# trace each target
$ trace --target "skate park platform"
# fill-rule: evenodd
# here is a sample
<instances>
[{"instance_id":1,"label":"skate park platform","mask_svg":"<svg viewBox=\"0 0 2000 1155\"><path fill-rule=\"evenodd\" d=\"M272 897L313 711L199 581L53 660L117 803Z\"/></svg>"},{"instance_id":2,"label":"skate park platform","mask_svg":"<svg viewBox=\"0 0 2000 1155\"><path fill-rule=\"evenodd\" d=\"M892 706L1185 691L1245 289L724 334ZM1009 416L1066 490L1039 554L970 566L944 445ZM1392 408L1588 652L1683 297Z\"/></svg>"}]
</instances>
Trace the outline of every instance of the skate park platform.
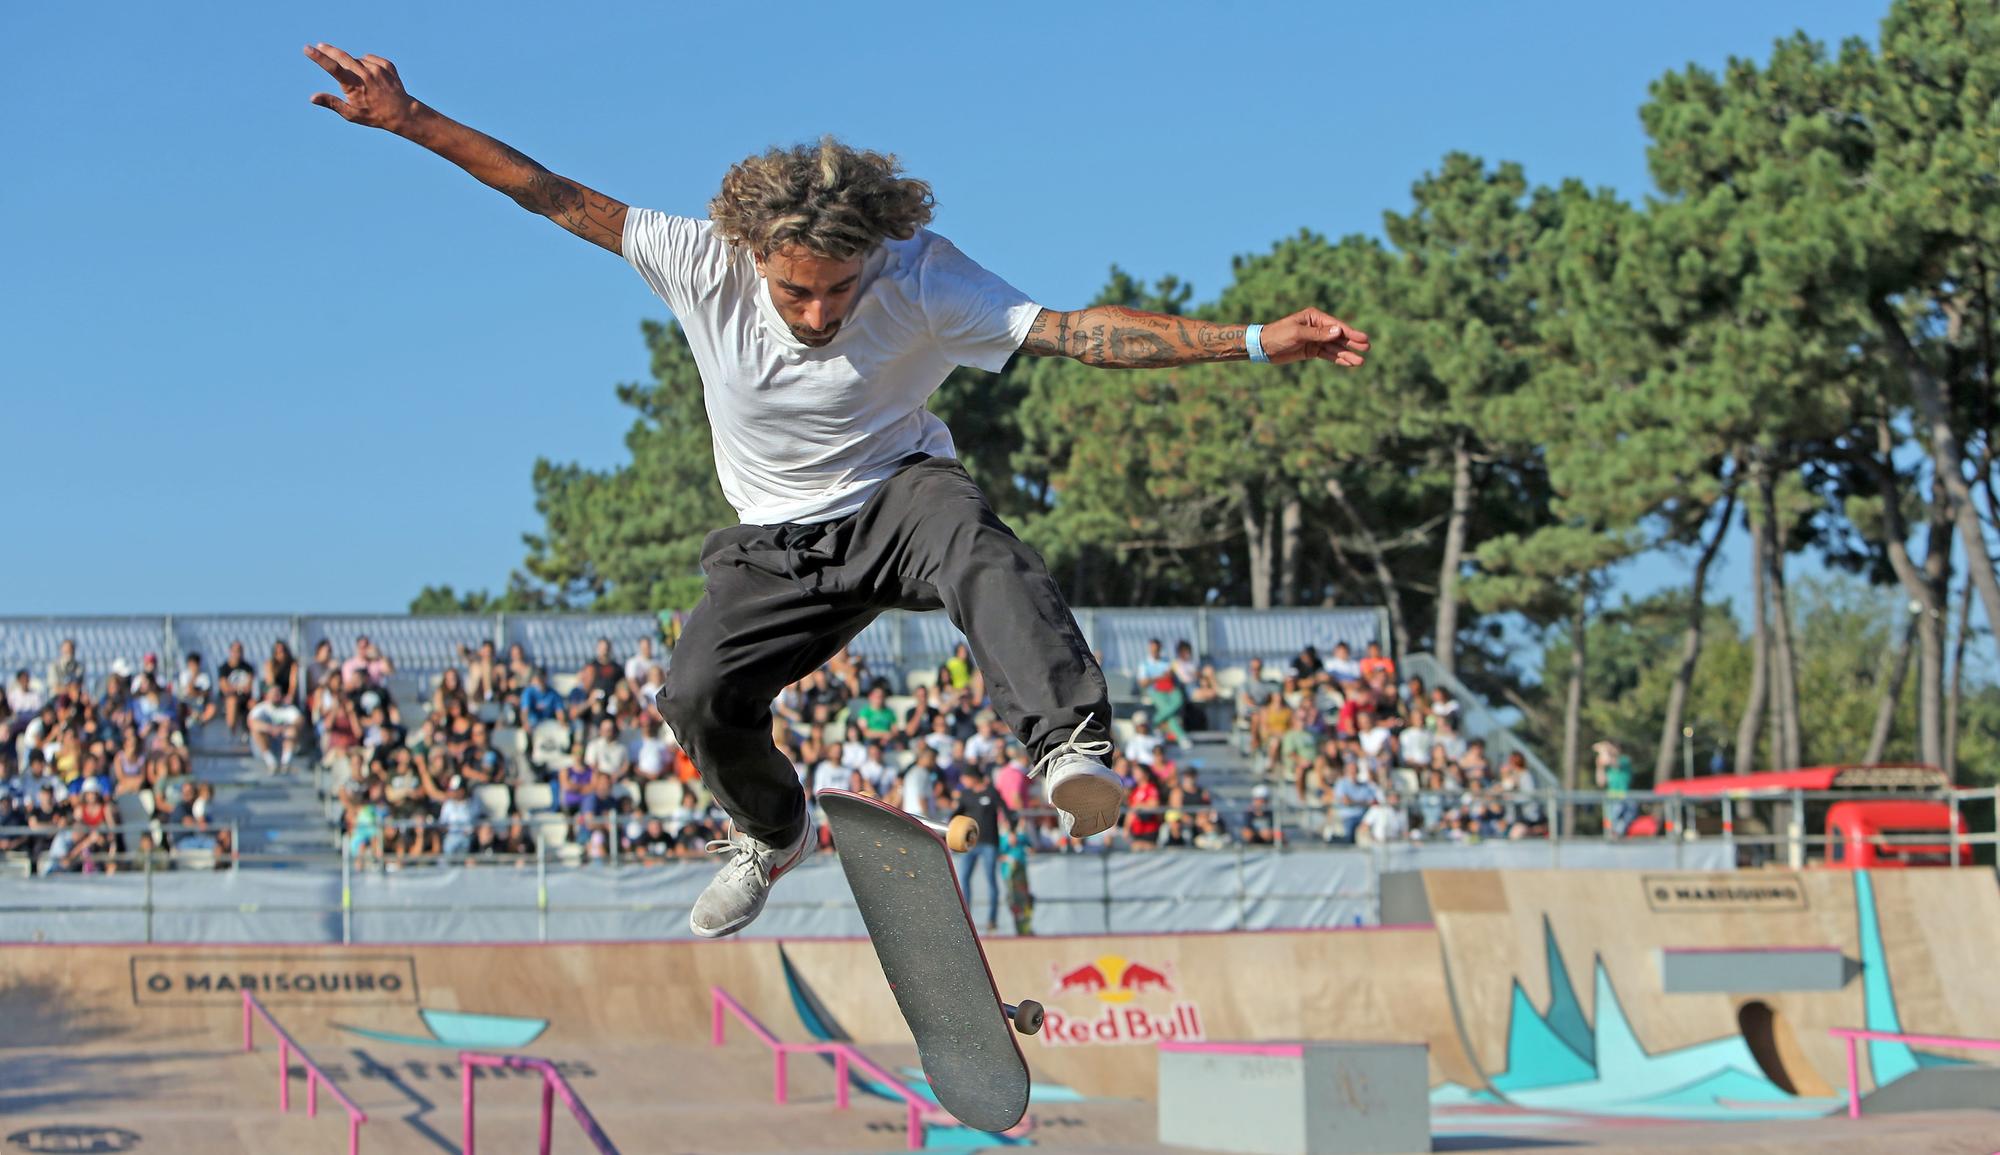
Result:
<instances>
[{"instance_id":1,"label":"skate park platform","mask_svg":"<svg viewBox=\"0 0 2000 1155\"><path fill-rule=\"evenodd\" d=\"M1930 1155L1986 1155L2000 1148L2000 1109L1982 1052L1869 1041L1857 1051L1864 1117L1845 1117L1846 1050L1830 1027L2000 1039L2000 1002L1988 975L2000 948L2000 893L1989 871L1673 874L1610 871L1410 873L1384 888L1386 926L1314 931L998 939L987 948L1002 993L1045 1003L1049 1027L1023 1045L1038 1086L1028 1134L998 1138L940 1126L925 1134L932 1148L1030 1144L1050 1151L1156 1151L1157 1050L1160 1042L1292 1040L1407 1042L1426 1046L1433 1150L1719 1151L1777 1155L1891 1151ZM269 1034L242 1052L242 990L247 987L371 1118L360 1133L363 1152L458 1152L459 1048L537 1056L556 1063L623 1151L885 1151L905 1148L904 1104L857 1079L850 1110L836 1109L832 1067L816 1056L791 1056L787 1106L772 1105L772 1054L744 1030L713 1047L711 988L724 988L782 1040L844 1040L921 1092L913 1049L866 940L819 940L431 946L19 945L0 947L0 1151L303 1152L344 1150L346 1123L324 1094L318 1120L303 1118L303 1080L294 1080L291 1116L276 1114L278 1055ZM480 1151L533 1151L540 1101L535 1078L500 1071L478 1082ZM1668 991L1661 960L1672 951L1726 951L1767 958L1770 989ZM1805 950L1849 960L1850 982L1792 981L1778 956ZM555 1150L584 1150L580 1136L558 1117Z\"/></svg>"}]
</instances>

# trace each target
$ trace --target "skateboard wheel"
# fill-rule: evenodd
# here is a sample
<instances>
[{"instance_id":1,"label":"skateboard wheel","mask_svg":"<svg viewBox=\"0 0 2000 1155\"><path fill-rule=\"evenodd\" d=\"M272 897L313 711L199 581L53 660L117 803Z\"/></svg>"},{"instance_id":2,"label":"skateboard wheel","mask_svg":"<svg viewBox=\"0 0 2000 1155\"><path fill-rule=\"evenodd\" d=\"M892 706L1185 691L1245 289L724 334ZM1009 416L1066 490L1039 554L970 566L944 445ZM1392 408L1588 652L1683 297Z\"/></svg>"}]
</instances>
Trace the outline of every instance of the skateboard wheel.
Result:
<instances>
[{"instance_id":1,"label":"skateboard wheel","mask_svg":"<svg viewBox=\"0 0 2000 1155\"><path fill-rule=\"evenodd\" d=\"M952 819L947 828L946 841L949 848L957 853L969 850L978 843L978 823L971 816L961 815Z\"/></svg>"},{"instance_id":2,"label":"skateboard wheel","mask_svg":"<svg viewBox=\"0 0 2000 1155\"><path fill-rule=\"evenodd\" d=\"M1038 1033L1043 1025L1044 1017L1044 1010L1041 1004L1032 1000L1024 1000L1015 1007L1013 1018L1013 1025L1018 1034L1033 1035Z\"/></svg>"}]
</instances>

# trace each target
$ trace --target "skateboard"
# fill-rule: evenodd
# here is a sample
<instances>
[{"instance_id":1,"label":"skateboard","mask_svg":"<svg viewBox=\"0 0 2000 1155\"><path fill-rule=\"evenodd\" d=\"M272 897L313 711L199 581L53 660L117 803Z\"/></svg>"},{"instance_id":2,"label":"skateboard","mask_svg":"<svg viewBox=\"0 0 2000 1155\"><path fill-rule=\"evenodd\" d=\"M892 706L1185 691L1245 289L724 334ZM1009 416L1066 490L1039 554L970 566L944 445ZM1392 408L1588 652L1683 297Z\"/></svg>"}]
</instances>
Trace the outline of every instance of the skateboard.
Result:
<instances>
[{"instance_id":1,"label":"skateboard","mask_svg":"<svg viewBox=\"0 0 2000 1155\"><path fill-rule=\"evenodd\" d=\"M1030 1000L1014 1006L1001 1001L959 886L949 851L969 849L977 840L977 824L963 815L948 826L936 824L847 790L824 790L815 795L831 828L836 850L885 976L914 1037L925 1074L941 1106L973 1129L1006 1132L1024 1117L1029 1100L1029 1070L1014 1035L1035 1033L1042 1026L1043 1008Z\"/></svg>"}]
</instances>

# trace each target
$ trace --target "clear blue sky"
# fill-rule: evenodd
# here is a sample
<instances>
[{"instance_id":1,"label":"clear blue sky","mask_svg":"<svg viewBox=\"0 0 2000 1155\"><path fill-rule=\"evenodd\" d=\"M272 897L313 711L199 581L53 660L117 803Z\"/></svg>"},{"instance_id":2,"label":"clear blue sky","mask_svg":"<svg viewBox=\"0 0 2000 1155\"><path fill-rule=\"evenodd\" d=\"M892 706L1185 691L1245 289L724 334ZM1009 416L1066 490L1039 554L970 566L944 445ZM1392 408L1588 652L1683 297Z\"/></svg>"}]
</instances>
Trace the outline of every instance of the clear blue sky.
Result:
<instances>
[{"instance_id":1,"label":"clear blue sky","mask_svg":"<svg viewBox=\"0 0 2000 1155\"><path fill-rule=\"evenodd\" d=\"M727 166L750 152L831 132L899 155L938 191L938 231L1048 305L1081 304L1116 262L1145 277L1179 273L1206 299L1226 282L1231 255L1258 250L1302 226L1333 235L1375 231L1420 174L1451 149L1522 161L1538 182L1575 176L1637 198L1648 189L1637 111L1650 80L1669 68L1754 55L1797 27L1827 41L1874 33L1886 0L1249 5L1111 4L594 4L558 10L506 0L479 4L0 4L0 105L8 178L0 184L0 453L10 505L0 563L0 613L401 610L424 583L500 586L536 525L529 474L537 455L606 467L621 459L628 417L612 387L647 373L638 322L665 310L622 262L526 214L433 156L306 103L329 80L299 52L311 40L390 57L416 96L629 203L699 214ZM1658 560L1626 576L1632 590L1683 580L1679 564ZM1718 592L1743 596L1748 572L1738 549Z\"/></svg>"}]
</instances>

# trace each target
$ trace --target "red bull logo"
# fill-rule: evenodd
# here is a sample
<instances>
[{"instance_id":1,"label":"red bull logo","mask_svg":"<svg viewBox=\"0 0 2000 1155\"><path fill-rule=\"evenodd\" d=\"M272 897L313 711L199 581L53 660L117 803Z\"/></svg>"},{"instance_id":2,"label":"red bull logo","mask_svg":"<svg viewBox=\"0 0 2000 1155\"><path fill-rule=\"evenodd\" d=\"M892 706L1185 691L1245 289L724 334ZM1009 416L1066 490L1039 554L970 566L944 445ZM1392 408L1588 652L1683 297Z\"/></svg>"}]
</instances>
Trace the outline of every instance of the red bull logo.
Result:
<instances>
[{"instance_id":1,"label":"red bull logo","mask_svg":"<svg viewBox=\"0 0 2000 1155\"><path fill-rule=\"evenodd\" d=\"M1108 954L1066 970L1058 968L1054 973L1053 994L1057 997L1088 995L1108 1006L1081 1016L1052 1007L1047 1007L1045 1025L1039 1037L1049 1046L1093 1044L1138 1044L1172 1040L1193 1041L1204 1038L1198 1005L1191 1001L1176 1001L1163 1011L1132 1004L1147 995L1174 995L1177 989L1168 970Z\"/></svg>"}]
</instances>

